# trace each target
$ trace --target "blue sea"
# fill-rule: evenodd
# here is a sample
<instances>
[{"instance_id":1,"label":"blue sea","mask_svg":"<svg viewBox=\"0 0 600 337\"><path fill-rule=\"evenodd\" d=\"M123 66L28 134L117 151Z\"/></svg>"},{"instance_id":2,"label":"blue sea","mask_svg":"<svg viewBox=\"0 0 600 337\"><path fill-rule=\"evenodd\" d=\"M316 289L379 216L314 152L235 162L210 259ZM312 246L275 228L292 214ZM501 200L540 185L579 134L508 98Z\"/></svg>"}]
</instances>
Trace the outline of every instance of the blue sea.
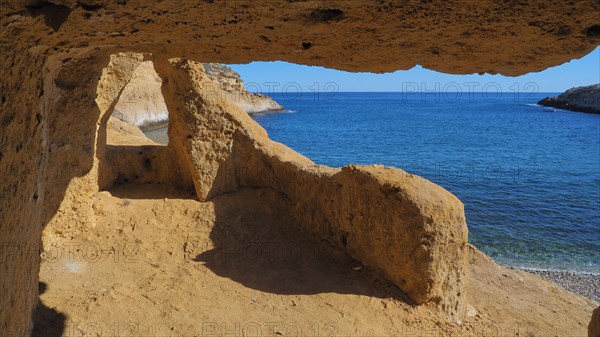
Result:
<instances>
[{"instance_id":1,"label":"blue sea","mask_svg":"<svg viewBox=\"0 0 600 337\"><path fill-rule=\"evenodd\" d=\"M535 103L541 99L558 93L511 93L500 94L470 93L362 93L292 94L278 93L268 94L287 109L284 113L270 113L253 116L267 130L271 139L283 143L319 164L338 167L350 164L385 164L422 176L446 188L464 202L469 232L469 241L501 264L522 268L556 269L600 273L600 115L545 108ZM151 137L162 137L167 141L164 129L146 133Z\"/></svg>"},{"instance_id":2,"label":"blue sea","mask_svg":"<svg viewBox=\"0 0 600 337\"><path fill-rule=\"evenodd\" d=\"M535 104L539 99L559 93L516 94L511 92L498 95L481 93L446 94L432 93L339 93L324 95L275 93L270 95L288 110L283 113L257 115L253 118L268 131L272 139L283 143L317 163L337 167L353 163L360 164L379 163L400 168L428 179L442 186L460 198L464 204L469 228L469 241L501 264L520 267L600 272L600 115L588 114L541 107Z\"/></svg>"}]
</instances>

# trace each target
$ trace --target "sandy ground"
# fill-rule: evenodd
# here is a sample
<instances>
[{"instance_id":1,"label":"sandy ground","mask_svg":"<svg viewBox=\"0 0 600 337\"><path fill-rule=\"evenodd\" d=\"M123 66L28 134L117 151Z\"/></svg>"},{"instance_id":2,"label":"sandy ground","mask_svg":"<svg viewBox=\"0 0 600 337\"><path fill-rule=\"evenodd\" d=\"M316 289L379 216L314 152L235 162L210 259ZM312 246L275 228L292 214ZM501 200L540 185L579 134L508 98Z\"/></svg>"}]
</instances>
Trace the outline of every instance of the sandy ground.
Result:
<instances>
[{"instance_id":1,"label":"sandy ground","mask_svg":"<svg viewBox=\"0 0 600 337\"><path fill-rule=\"evenodd\" d=\"M205 203L195 201L191 195L160 185L126 185L109 192L99 192L94 199L95 227L90 231L76 239L65 239L47 229L40 275L42 291L35 335L42 336L425 336L586 336L591 313L598 303L582 297L529 273L500 267L477 250L471 248L471 273L469 281L467 314L461 325L447 321L431 307L413 305L395 286L323 243L315 243L287 226L285 215L277 214L276 198L271 190L257 189L223 195Z\"/></svg>"}]
</instances>

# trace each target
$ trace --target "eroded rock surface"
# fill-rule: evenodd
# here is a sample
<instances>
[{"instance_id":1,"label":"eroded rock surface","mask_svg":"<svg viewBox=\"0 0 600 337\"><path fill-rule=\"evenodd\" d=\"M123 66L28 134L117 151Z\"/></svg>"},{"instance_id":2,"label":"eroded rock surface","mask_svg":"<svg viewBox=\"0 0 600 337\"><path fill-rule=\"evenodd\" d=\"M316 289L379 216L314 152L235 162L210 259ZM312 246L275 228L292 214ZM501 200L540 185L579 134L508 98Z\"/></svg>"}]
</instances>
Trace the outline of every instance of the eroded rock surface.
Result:
<instances>
[{"instance_id":1,"label":"eroded rock surface","mask_svg":"<svg viewBox=\"0 0 600 337\"><path fill-rule=\"evenodd\" d=\"M458 199L442 188L424 179L397 169L374 166L370 167L352 166L336 169L318 165L281 144L269 140L265 131L238 107L218 96L212 95L205 88L212 83L200 63L178 59L156 61L157 71L165 81L163 92L172 115L169 129L170 147L177 153L182 167L190 170L198 197L202 201L245 187L274 189L293 205L287 211L292 224L313 235L316 240L326 240L334 246L345 251L365 265L377 271L393 282L418 304L434 300L451 318L460 321L464 308L464 286L467 258L467 230L463 206Z\"/></svg>"},{"instance_id":2,"label":"eroded rock surface","mask_svg":"<svg viewBox=\"0 0 600 337\"><path fill-rule=\"evenodd\" d=\"M588 329L588 337L600 337L600 306L593 311L592 318L589 324Z\"/></svg>"},{"instance_id":3,"label":"eroded rock surface","mask_svg":"<svg viewBox=\"0 0 600 337\"><path fill-rule=\"evenodd\" d=\"M224 94L227 100L238 106L243 110L250 114L268 112L275 112L283 110L285 108L270 97L262 94L256 94L249 92L239 74L228 67L217 63L212 63L208 64L204 64L206 74L217 84ZM255 89L261 88L259 86Z\"/></svg>"},{"instance_id":4,"label":"eroded rock surface","mask_svg":"<svg viewBox=\"0 0 600 337\"><path fill-rule=\"evenodd\" d=\"M51 46L50 53L61 53L70 49L88 46L115 51L151 52L166 57L180 57L203 62L242 63L259 60L280 60L352 71L385 72L411 68L418 64L431 69L451 73L500 73L513 76L554 66L591 52L598 43L600 32L597 14L600 8L597 1L496 2L491 0L472 2L423 1L405 2L359 0L301 1L273 0L259 4L251 0L228 1L186 1L152 3L142 0L104 0L88 1L66 0L34 0L30 1L4 1L2 7L4 34L17 44Z\"/></svg>"},{"instance_id":5,"label":"eroded rock surface","mask_svg":"<svg viewBox=\"0 0 600 337\"><path fill-rule=\"evenodd\" d=\"M470 259L466 297L472 316L466 315L461 325L445 321L433 303L415 306L396 286L368 268L357 270L358 262L339 252L326 242L316 242L304 231L291 225L286 210L290 202L271 188L249 188L216 197L207 202L198 202L193 196L160 184L124 184L110 191L96 193L90 197L97 225L75 239L57 239L49 246L41 264L40 279L49 286L41 297L44 304L68 316L64 337L97 335L112 336L194 336L202 333L206 336L274 336L279 331L284 335L313 336L317 330L321 336L431 336L457 337L504 336L586 336L591 313L598 303L581 297L535 275L502 267L474 248L469 246ZM70 255L65 249L74 242L89 247L115 248L115 252L92 255L83 249ZM45 332L57 325L54 320L40 329Z\"/></svg>"},{"instance_id":6,"label":"eroded rock surface","mask_svg":"<svg viewBox=\"0 0 600 337\"><path fill-rule=\"evenodd\" d=\"M164 126L168 119L168 111L161 92L162 81L157 74L151 61L144 61L136 68L129 82L123 90L112 114L116 118L144 129L150 129ZM250 114L256 113L280 111L284 108L267 95L249 93L239 75L227 66L215 63L204 64L205 71L213 81L215 85L205 89L215 95L224 95L226 99L235 104ZM127 62L121 58L121 62Z\"/></svg>"},{"instance_id":7,"label":"eroded rock surface","mask_svg":"<svg viewBox=\"0 0 600 337\"><path fill-rule=\"evenodd\" d=\"M281 60L353 71L383 72L410 68L417 64L436 70L454 73L488 72L515 75L544 69L587 54L598 45L600 31L597 16L600 4L593 0L570 2L558 1L509 3L492 1L462 2L435 1L402 3L363 1L272 1L258 5L253 1L188 1L151 3L140 0L120 1L30 0L26 1L3 1L0 7L0 39L2 56L0 60L0 173L2 177L0 219L2 257L0 261L0 330L5 335L27 335L32 326L31 318L36 302L41 231L50 223L57 224L64 235L77 235L95 223L88 201L102 181L111 182L109 171L99 166L106 156L105 115L129 79L125 76L108 81L108 94L98 98L98 85L111 54L127 51L148 52L164 59L179 57L205 62L242 63L257 60Z\"/></svg>"},{"instance_id":8,"label":"eroded rock surface","mask_svg":"<svg viewBox=\"0 0 600 337\"><path fill-rule=\"evenodd\" d=\"M144 61L135 70L130 81L123 90L120 96L120 99L115 106L112 116L128 123L142 128L146 128L163 123L168 120L168 111L160 90L162 82L154 70L154 67L151 61Z\"/></svg>"}]
</instances>

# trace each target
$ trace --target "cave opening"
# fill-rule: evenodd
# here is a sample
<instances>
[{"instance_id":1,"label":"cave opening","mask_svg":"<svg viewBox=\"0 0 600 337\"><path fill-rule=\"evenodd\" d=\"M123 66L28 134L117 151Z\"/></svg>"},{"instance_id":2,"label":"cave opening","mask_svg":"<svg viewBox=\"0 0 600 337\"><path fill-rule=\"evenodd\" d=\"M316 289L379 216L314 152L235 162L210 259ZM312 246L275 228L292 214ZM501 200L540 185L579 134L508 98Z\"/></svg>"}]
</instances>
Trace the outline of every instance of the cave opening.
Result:
<instances>
[{"instance_id":1,"label":"cave opening","mask_svg":"<svg viewBox=\"0 0 600 337\"><path fill-rule=\"evenodd\" d=\"M152 61L144 61L135 69L128 84L124 87L114 108L111 117L135 127L141 131L144 135L155 143L163 145L168 145L169 140L167 134L169 113L161 91L162 80L156 72ZM118 138L118 134L114 133L108 133L107 144L112 145L120 145L123 140ZM128 130L122 130L135 133L137 137L139 134L133 127ZM118 127L124 127L120 122Z\"/></svg>"},{"instance_id":2,"label":"cave opening","mask_svg":"<svg viewBox=\"0 0 600 337\"><path fill-rule=\"evenodd\" d=\"M169 111L161 89L163 81L157 72L149 54L121 53L111 55L111 62L104 70L105 78L117 77L125 81L121 86L111 87L101 80L98 86L98 97L107 96L112 103L107 109L105 114L101 119L97 146L98 152L98 183L100 191L107 191L124 198L134 198L141 185L153 191L150 195L160 198L175 195L189 197L194 185L180 167L175 154L169 146ZM148 195L149 191L143 192Z\"/></svg>"},{"instance_id":3,"label":"cave opening","mask_svg":"<svg viewBox=\"0 0 600 337\"><path fill-rule=\"evenodd\" d=\"M428 308L409 306L390 299L393 289L380 282L359 282L360 271L319 267L336 273L321 277L294 266L293 273L273 273L273 268L256 268L236 278L212 273L186 262L197 255L188 229L206 229L201 226L183 227L182 239L176 242L169 223L151 235L141 235L142 225L129 236L110 236L105 232L90 233L89 228L112 228L116 234L131 223L112 218L96 223L102 212L94 208L94 198L108 195L97 191L97 168L106 169L106 133L99 121L111 113L114 95L107 95L101 105L94 104L95 85L109 54L127 50L155 53L156 58L182 56L191 59L244 63L254 60L282 60L310 65L322 65L355 72L404 70L416 64L451 73L499 73L513 76L542 70L584 55L599 45L598 8L595 1L501 2L459 2L427 1L399 3L359 1L331 3L317 1L223 2L208 0L200 2L84 1L28 0L24 2L4 1L0 37L2 48L0 160L2 206L0 210L3 255L0 264L0 335L27 335L38 291L49 308L70 311L71 323L95 327L98 322L115 336L128 330L131 321L141 322L138 335L196 335L202 327L235 327L264 322L305 323L303 330L334 335L327 322L334 322L339 335L380 334L398 335L403 331L432 331L442 335L460 335L467 331L512 331L517 327L520 334L584 335L594 303L521 272L502 268L472 246L465 255L469 287L456 296L470 296L464 326L449 325ZM514 126L524 125L526 137L512 137L526 149L532 149L531 139L559 145L533 159L548 159L567 170L543 168L535 180L548 182L557 199L525 198L522 206L506 214L522 235L530 232L514 220L518 215L533 211L536 220L578 200L573 211L562 212L594 226L596 217L583 214L597 192L568 196L574 186L597 186L594 176L580 174L580 158L598 147L581 129L591 116L530 111L502 130L508 136L518 135ZM49 281L47 291L37 290L38 271L53 264L41 264L37 248L44 228L56 227L49 239L62 239L72 249L77 241L106 248L117 240L145 243L141 263L113 265L131 273L127 280L104 272L89 280L72 274L73 283L62 282L71 274L57 268L54 274L39 274ZM315 176L316 164L265 165L299 157L256 133L240 146L244 161L231 155L232 161L253 163L255 169L244 176L246 185L273 186L301 201L322 186L313 182L329 181L330 169ZM559 235L545 233L534 241L519 235L520 242L559 247L545 240L581 233L567 217L566 225L549 221L541 230L557 228ZM355 220L380 204L366 201L363 207L339 208L332 217L314 217L311 223L326 226L348 213ZM514 181L493 175L480 185L501 181L500 192L488 191L494 205L506 206L501 197L516 199L509 188ZM256 280L271 271L271 284L287 287L288 293L272 293L256 287ZM222 208L223 224L251 228L232 208ZM457 250L443 240L435 241L433 258L444 258ZM446 275L455 269L443 259L431 266L416 264L420 271L440 267L435 277ZM500 126L486 127L474 122L459 130L488 135ZM439 128L433 137L418 137L443 146L452 135ZM243 203L229 202L235 206L269 206L265 211L276 209L250 194ZM326 210L318 205L298 203L297 216ZM402 142L396 147L403 155L420 152L413 142ZM435 222L422 228L447 233L447 222ZM263 227L271 242L270 228L285 230L285 223L274 217L272 227ZM141 158L139 166L157 173L158 163ZM130 209L124 201L104 200L121 212ZM448 204L448 198L425 204L420 211ZM172 137L169 145L158 148L163 155L172 144L184 144L185 139ZM340 287L318 288L319 294L296 291L326 284ZM81 331L69 324L69 334L103 334L95 331ZM376 130L363 139L390 140ZM319 138L308 128L295 128L311 139ZM440 287L442 294L458 294L456 287ZM362 242L374 232L364 229L356 241ZM235 133L239 139L258 128L247 128ZM162 199L129 205L153 206L162 203ZM552 156L558 149L570 154L562 160ZM120 93L129 79L125 79L113 87ZM556 185L556 177L579 179ZM566 77L555 73L550 79L558 84ZM540 131L548 130L548 137L528 137ZM591 326L600 321L600 309L596 309ZM326 205L331 202L325 193L316 193ZM286 326L268 330L287 335ZM493 123L511 119L497 113ZM486 147L490 139L482 139L473 146ZM89 271L107 271L97 262ZM348 235L343 244L351 248L354 240ZM377 223L365 218L361 229ZM241 237L247 242L259 237L255 234ZM324 124L306 119L308 123L326 129ZM163 218L173 219L173 212L162 212ZM573 141L585 143L572 152ZM584 73L599 75L588 65ZM331 200L343 195L332 189ZM519 108L533 110L537 107L520 104ZM395 132L394 123L387 123L385 128ZM172 263L168 255L187 263ZM537 202L545 200L553 207L547 208ZM206 163L205 156L196 156L197 162ZM426 193L415 200L431 200ZM284 124L269 120L275 129ZM477 158L456 155L456 160ZM376 193L378 184L366 186ZM419 241L419 235L402 246ZM148 266L147 273L134 267ZM196 172L208 164L190 168ZM587 257L599 249L587 249ZM574 241L566 248L583 245ZM351 128L366 128L355 122ZM109 254L107 264L118 254Z\"/></svg>"}]
</instances>

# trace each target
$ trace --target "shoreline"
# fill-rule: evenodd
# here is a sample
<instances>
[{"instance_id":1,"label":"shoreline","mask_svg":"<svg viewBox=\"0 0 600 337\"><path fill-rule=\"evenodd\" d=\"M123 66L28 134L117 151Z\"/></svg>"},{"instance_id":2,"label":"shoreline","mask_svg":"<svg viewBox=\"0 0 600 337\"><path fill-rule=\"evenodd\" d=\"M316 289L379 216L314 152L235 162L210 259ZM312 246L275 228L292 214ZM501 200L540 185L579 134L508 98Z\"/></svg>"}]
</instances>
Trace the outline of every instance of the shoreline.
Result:
<instances>
[{"instance_id":1,"label":"shoreline","mask_svg":"<svg viewBox=\"0 0 600 337\"><path fill-rule=\"evenodd\" d=\"M148 123L147 125L139 126L137 127L143 132L153 131L167 127L168 127L169 123L168 120L163 120L165 121L160 121Z\"/></svg>"},{"instance_id":2,"label":"shoreline","mask_svg":"<svg viewBox=\"0 0 600 337\"><path fill-rule=\"evenodd\" d=\"M564 92L557 96L547 97L539 101L538 104L561 109L579 112L596 114L600 114L600 84L595 84L591 85L572 88Z\"/></svg>"},{"instance_id":3,"label":"shoreline","mask_svg":"<svg viewBox=\"0 0 600 337\"><path fill-rule=\"evenodd\" d=\"M169 123L167 118L167 120L152 122L151 122L145 125L139 126L137 127L143 132L153 131L168 127ZM265 114L279 113L287 111L286 109L272 109L270 110L247 112L251 117L253 116Z\"/></svg>"},{"instance_id":4,"label":"shoreline","mask_svg":"<svg viewBox=\"0 0 600 337\"><path fill-rule=\"evenodd\" d=\"M530 268L506 266L507 268L515 270L521 270L541 277L554 283L555 283L568 290L582 296L595 301L600 302L600 273L577 271Z\"/></svg>"},{"instance_id":5,"label":"shoreline","mask_svg":"<svg viewBox=\"0 0 600 337\"><path fill-rule=\"evenodd\" d=\"M287 111L287 109L283 108L279 109L273 109L258 111L252 111L248 112L247 110L248 115L249 115L252 117L256 115L266 114L279 113Z\"/></svg>"},{"instance_id":6,"label":"shoreline","mask_svg":"<svg viewBox=\"0 0 600 337\"><path fill-rule=\"evenodd\" d=\"M600 302L600 272L580 271L574 270L526 267L509 265L497 262L499 264L509 269L520 270L539 276L560 286L563 288L579 295L595 301ZM155 122L140 128L144 133L159 130L168 127L168 120ZM270 110L259 112L249 112L248 115L253 118L260 115L266 114L286 112L286 109L280 109L276 110Z\"/></svg>"},{"instance_id":7,"label":"shoreline","mask_svg":"<svg viewBox=\"0 0 600 337\"><path fill-rule=\"evenodd\" d=\"M600 114L600 107L593 107L581 105L563 100L556 97L546 97L538 102L538 105L564 110L576 112L586 113L593 114Z\"/></svg>"}]
</instances>

